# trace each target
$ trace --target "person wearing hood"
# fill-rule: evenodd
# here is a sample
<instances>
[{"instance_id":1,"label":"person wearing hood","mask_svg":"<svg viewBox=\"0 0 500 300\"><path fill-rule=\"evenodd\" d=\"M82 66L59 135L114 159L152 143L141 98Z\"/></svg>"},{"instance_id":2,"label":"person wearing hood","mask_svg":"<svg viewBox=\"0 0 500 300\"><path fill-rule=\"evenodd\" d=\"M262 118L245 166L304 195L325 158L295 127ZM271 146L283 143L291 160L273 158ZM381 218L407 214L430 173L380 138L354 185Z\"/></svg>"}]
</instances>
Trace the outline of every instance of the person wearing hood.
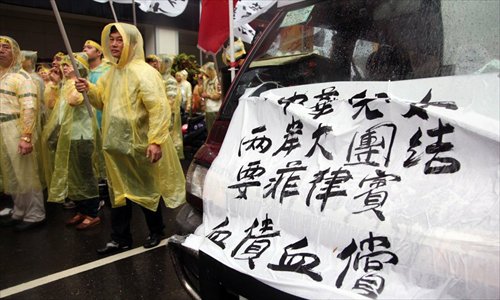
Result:
<instances>
[{"instance_id":1,"label":"person wearing hood","mask_svg":"<svg viewBox=\"0 0 500 300\"><path fill-rule=\"evenodd\" d=\"M145 59L145 60L148 64L154 68L159 72L160 72L160 58L157 56L153 54L149 54Z\"/></svg>"},{"instance_id":2,"label":"person wearing hood","mask_svg":"<svg viewBox=\"0 0 500 300\"><path fill-rule=\"evenodd\" d=\"M181 105L181 109L187 113L190 114L191 110L192 92L192 87L191 83L187 80L188 76L188 72L185 70L180 71L176 72L175 77L176 79L181 92L182 100Z\"/></svg>"},{"instance_id":3,"label":"person wearing hood","mask_svg":"<svg viewBox=\"0 0 500 300\"><path fill-rule=\"evenodd\" d=\"M164 54L160 54L157 56L160 60L160 68L159 70L162 76L163 80L167 81L168 80L172 78L175 80L171 73L171 69L173 64L173 55Z\"/></svg>"},{"instance_id":4,"label":"person wearing hood","mask_svg":"<svg viewBox=\"0 0 500 300\"><path fill-rule=\"evenodd\" d=\"M66 199L75 202L77 213L65 223L69 225L75 225L77 230L83 230L94 226L100 223L100 219L98 215L99 203L98 174L98 158L97 151L100 138L97 122L95 115L90 117L82 94L77 91L75 87L76 73L68 56L61 60L61 66L63 71L64 81L52 113L42 135L43 151L48 189L48 202L63 203ZM90 71L86 53L75 53L75 58L79 73L85 79Z\"/></svg>"},{"instance_id":5,"label":"person wearing hood","mask_svg":"<svg viewBox=\"0 0 500 300\"><path fill-rule=\"evenodd\" d=\"M37 51L22 50L21 53L23 57L22 67L30 76L36 85L37 87L37 96L39 111L39 121L41 125L40 130L42 129L46 121L46 112L45 105L43 97L45 88L45 82L35 70L35 68L37 61Z\"/></svg>"},{"instance_id":6,"label":"person wearing hood","mask_svg":"<svg viewBox=\"0 0 500 300\"><path fill-rule=\"evenodd\" d=\"M62 68L61 63L63 59L66 55L61 52L57 52L53 57L52 66L49 74L50 82L45 85L45 89L44 96L45 106L47 113L47 119L50 118L51 113L54 108L56 101L59 97L61 90L61 88L64 84L65 79L62 72ZM64 209L72 209L76 207L76 203L67 199L63 204Z\"/></svg>"},{"instance_id":7,"label":"person wearing hood","mask_svg":"<svg viewBox=\"0 0 500 300\"><path fill-rule=\"evenodd\" d=\"M4 218L0 224L4 226L14 226L14 230L21 231L37 227L45 222L45 212L42 188L38 172L37 155L33 145L37 138L37 91L36 86L27 72L21 69L22 57L19 46L15 40L6 36L0 36L0 169L2 181L1 191L13 197L14 206L12 215Z\"/></svg>"},{"instance_id":8,"label":"person wearing hood","mask_svg":"<svg viewBox=\"0 0 500 300\"><path fill-rule=\"evenodd\" d=\"M213 62L209 62L204 65L202 69L205 70L207 78L204 82L203 91L201 95L203 100L205 101L205 120L206 118L207 131L210 132L219 110L221 105L221 93L220 86L215 66Z\"/></svg>"},{"instance_id":9,"label":"person wearing hood","mask_svg":"<svg viewBox=\"0 0 500 300\"><path fill-rule=\"evenodd\" d=\"M43 80L44 84L44 88L46 84L50 82L50 78L49 76L50 72L50 68L45 65L41 65L43 66L40 66L37 72L40 77Z\"/></svg>"},{"instance_id":10,"label":"person wearing hood","mask_svg":"<svg viewBox=\"0 0 500 300\"><path fill-rule=\"evenodd\" d=\"M182 168L176 154L168 129L170 121L170 106L168 102L160 73L146 63L143 50L143 39L138 29L133 25L122 23L110 23L103 29L101 39L105 58L111 62L110 70L99 79L95 86L84 79L77 79L76 89L81 92L87 91L92 105L103 110L102 128L103 149L108 180L112 189L110 197L112 208L111 213L112 239L102 248L97 250L100 255L129 249L132 245L130 226L133 203L139 205L144 213L150 233L143 246L148 249L159 244L163 235L164 226L159 203L162 198L167 207L174 208L185 202L185 181Z\"/></svg>"},{"instance_id":11,"label":"person wearing hood","mask_svg":"<svg viewBox=\"0 0 500 300\"><path fill-rule=\"evenodd\" d=\"M52 65L49 73L49 77L50 81L45 84L44 97L45 106L46 110L47 118L51 116L50 115L54 106L59 93L59 89L62 84L62 80L63 78L60 63L62 59L65 55L61 52L57 52L53 57Z\"/></svg>"},{"instance_id":12,"label":"person wearing hood","mask_svg":"<svg viewBox=\"0 0 500 300\"><path fill-rule=\"evenodd\" d=\"M170 134L179 159L184 159L183 138L182 131L181 108L181 104L182 98L181 91L179 87L175 78L171 74L171 69L173 61L172 57L171 57L166 54L161 54L157 57L160 59L160 72L165 83L167 98L169 102L171 109L171 119L169 129Z\"/></svg>"},{"instance_id":13,"label":"person wearing hood","mask_svg":"<svg viewBox=\"0 0 500 300\"><path fill-rule=\"evenodd\" d=\"M39 96L43 96L44 84L44 82L42 78L36 73L35 68L37 61L37 51L22 50L21 53L23 57L22 66L22 67L30 76L37 86Z\"/></svg>"},{"instance_id":14,"label":"person wearing hood","mask_svg":"<svg viewBox=\"0 0 500 300\"><path fill-rule=\"evenodd\" d=\"M30 76L32 80L35 84L37 88L37 109L38 113L37 120L37 136L41 136L41 133L46 123L48 118L47 111L45 107L44 96L45 84L43 80L37 72L35 72L35 68L37 61L37 52L28 50L21 50L21 54L23 58L22 63L22 67ZM43 168L43 161L40 159L38 159L38 163L39 175L42 186L44 189L46 186ZM41 148L40 139L38 139L34 145L35 149L39 149L35 152L39 153Z\"/></svg>"}]
</instances>

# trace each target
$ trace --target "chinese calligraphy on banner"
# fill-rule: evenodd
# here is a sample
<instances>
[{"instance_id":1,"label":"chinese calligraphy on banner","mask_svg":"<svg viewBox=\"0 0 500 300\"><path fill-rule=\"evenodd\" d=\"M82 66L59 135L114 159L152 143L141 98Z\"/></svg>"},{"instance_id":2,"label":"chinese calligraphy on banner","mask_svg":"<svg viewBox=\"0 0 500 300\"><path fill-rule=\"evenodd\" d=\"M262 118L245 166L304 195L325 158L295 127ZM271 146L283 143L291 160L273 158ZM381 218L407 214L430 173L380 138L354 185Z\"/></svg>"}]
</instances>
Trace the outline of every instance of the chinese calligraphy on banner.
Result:
<instances>
[{"instance_id":1,"label":"chinese calligraphy on banner","mask_svg":"<svg viewBox=\"0 0 500 300\"><path fill-rule=\"evenodd\" d=\"M497 74L462 76L390 82L335 82L275 89L256 97L241 98L222 147L206 177L204 193L204 224L196 231L205 237L200 249L229 267L252 276L273 287L304 298L325 299L366 297L375 298L498 298L499 294L499 123L498 118L488 116L487 106L498 108L499 80ZM470 86L482 87L471 91Z\"/></svg>"}]
</instances>

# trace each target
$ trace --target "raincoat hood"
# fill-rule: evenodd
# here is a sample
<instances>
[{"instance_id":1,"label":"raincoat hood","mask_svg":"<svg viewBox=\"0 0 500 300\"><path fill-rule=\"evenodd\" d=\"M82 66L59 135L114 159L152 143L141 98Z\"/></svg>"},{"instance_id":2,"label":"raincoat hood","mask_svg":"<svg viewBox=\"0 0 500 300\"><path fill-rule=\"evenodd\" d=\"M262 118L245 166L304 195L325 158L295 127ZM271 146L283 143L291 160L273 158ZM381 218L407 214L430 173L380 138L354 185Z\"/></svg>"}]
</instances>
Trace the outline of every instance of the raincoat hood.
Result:
<instances>
[{"instance_id":1,"label":"raincoat hood","mask_svg":"<svg viewBox=\"0 0 500 300\"><path fill-rule=\"evenodd\" d=\"M36 51L26 50L21 50L21 53L24 60L30 60L32 64L33 68L36 65L37 61L37 53Z\"/></svg>"},{"instance_id":2,"label":"raincoat hood","mask_svg":"<svg viewBox=\"0 0 500 300\"><path fill-rule=\"evenodd\" d=\"M121 69L134 60L140 60L144 61L145 57L143 47L143 39L141 34L137 28L133 25L122 23L110 23L104 27L101 37L104 57L113 65ZM113 57L110 48L110 42L109 35L114 25L122 37L124 46L121 55L119 59Z\"/></svg>"},{"instance_id":3,"label":"raincoat hood","mask_svg":"<svg viewBox=\"0 0 500 300\"><path fill-rule=\"evenodd\" d=\"M188 72L185 70L183 70L179 72L183 80L187 80L188 76Z\"/></svg>"},{"instance_id":4,"label":"raincoat hood","mask_svg":"<svg viewBox=\"0 0 500 300\"><path fill-rule=\"evenodd\" d=\"M58 57L60 61L65 55L63 52L58 52L53 56L53 60L56 60Z\"/></svg>"},{"instance_id":5,"label":"raincoat hood","mask_svg":"<svg viewBox=\"0 0 500 300\"><path fill-rule=\"evenodd\" d=\"M42 65L38 70L39 73L44 72L48 73L50 72L50 68L45 65Z\"/></svg>"},{"instance_id":6,"label":"raincoat hood","mask_svg":"<svg viewBox=\"0 0 500 300\"><path fill-rule=\"evenodd\" d=\"M12 61L10 65L5 69L1 72L3 73L12 72L16 72L20 70L22 61L22 57L20 48L17 42L13 39L7 36L1 36L0 34L0 42L4 43L8 43L11 46L12 50Z\"/></svg>"},{"instance_id":7,"label":"raincoat hood","mask_svg":"<svg viewBox=\"0 0 500 300\"><path fill-rule=\"evenodd\" d=\"M86 78L89 72L89 68L88 57L86 53L82 52L77 52L79 53L74 53L75 60L79 71L81 76ZM61 61L61 65L66 64L71 66L72 64L70 57L66 54Z\"/></svg>"},{"instance_id":8,"label":"raincoat hood","mask_svg":"<svg viewBox=\"0 0 500 300\"><path fill-rule=\"evenodd\" d=\"M207 76L212 79L216 77L217 75L216 69L215 68L215 64L212 62L208 62L205 66L205 71Z\"/></svg>"},{"instance_id":9,"label":"raincoat hood","mask_svg":"<svg viewBox=\"0 0 500 300\"><path fill-rule=\"evenodd\" d=\"M173 61L173 57L172 55L164 54L159 54L158 56L160 60L161 65L160 66L160 72L162 75L165 74L172 75L170 74Z\"/></svg>"},{"instance_id":10,"label":"raincoat hood","mask_svg":"<svg viewBox=\"0 0 500 300\"><path fill-rule=\"evenodd\" d=\"M151 54L146 57L147 62L148 60L161 62L160 58L157 56L153 54Z\"/></svg>"}]
</instances>

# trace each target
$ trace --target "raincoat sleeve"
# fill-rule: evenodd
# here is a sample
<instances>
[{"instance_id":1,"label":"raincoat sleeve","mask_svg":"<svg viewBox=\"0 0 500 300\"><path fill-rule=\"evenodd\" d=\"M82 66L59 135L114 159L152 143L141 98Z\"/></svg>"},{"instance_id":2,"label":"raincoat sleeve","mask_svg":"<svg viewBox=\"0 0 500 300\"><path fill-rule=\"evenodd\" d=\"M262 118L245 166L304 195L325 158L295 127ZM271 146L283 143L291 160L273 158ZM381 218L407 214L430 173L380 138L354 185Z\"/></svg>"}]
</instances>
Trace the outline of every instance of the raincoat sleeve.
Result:
<instances>
[{"instance_id":1,"label":"raincoat sleeve","mask_svg":"<svg viewBox=\"0 0 500 300\"><path fill-rule=\"evenodd\" d=\"M37 113L37 89L35 83L30 79L26 79L20 84L19 91L20 112L20 118L22 126L22 135L26 136L27 135L31 136L34 131L36 125Z\"/></svg>"},{"instance_id":2,"label":"raincoat sleeve","mask_svg":"<svg viewBox=\"0 0 500 300\"><path fill-rule=\"evenodd\" d=\"M93 84L89 82L89 87L88 96L90 104L96 108L97 109L102 110L103 108L103 97L106 84L108 78L107 73L100 78L99 79L96 84Z\"/></svg>"},{"instance_id":3,"label":"raincoat sleeve","mask_svg":"<svg viewBox=\"0 0 500 300\"><path fill-rule=\"evenodd\" d=\"M51 82L46 85L44 92L44 95L45 107L49 109L53 109L56 101L59 90L58 86L52 82Z\"/></svg>"},{"instance_id":4,"label":"raincoat sleeve","mask_svg":"<svg viewBox=\"0 0 500 300\"><path fill-rule=\"evenodd\" d=\"M72 85L72 87L69 93L66 97L67 101L70 106L77 106L82 104L84 100L83 94L79 93L76 89L74 85Z\"/></svg>"},{"instance_id":5,"label":"raincoat sleeve","mask_svg":"<svg viewBox=\"0 0 500 300\"><path fill-rule=\"evenodd\" d=\"M164 89L159 87L163 86L162 80L159 74L151 74L148 79L144 79L140 80L140 97L149 115L149 121L148 144L154 144L161 145L166 141L169 135L168 128L170 121L171 110Z\"/></svg>"}]
</instances>

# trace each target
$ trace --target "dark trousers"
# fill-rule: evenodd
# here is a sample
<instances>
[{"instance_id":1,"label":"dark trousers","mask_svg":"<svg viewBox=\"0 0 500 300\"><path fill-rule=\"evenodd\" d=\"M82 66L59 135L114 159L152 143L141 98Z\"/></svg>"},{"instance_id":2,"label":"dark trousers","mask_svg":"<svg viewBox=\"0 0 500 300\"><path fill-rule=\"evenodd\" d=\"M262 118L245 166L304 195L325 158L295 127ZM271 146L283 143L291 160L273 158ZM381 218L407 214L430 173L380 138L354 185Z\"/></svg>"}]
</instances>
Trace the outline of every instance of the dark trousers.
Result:
<instances>
[{"instance_id":1,"label":"dark trousers","mask_svg":"<svg viewBox=\"0 0 500 300\"><path fill-rule=\"evenodd\" d=\"M99 197L95 198L84 200L75 201L77 213L78 211L79 213L93 218L97 217L99 208L100 201Z\"/></svg>"},{"instance_id":2,"label":"dark trousers","mask_svg":"<svg viewBox=\"0 0 500 300\"><path fill-rule=\"evenodd\" d=\"M127 205L111 209L111 221L112 231L111 238L113 240L121 245L132 245L132 237L130 229L130 225L133 205L139 206L143 211L150 234L150 235L154 234L163 235L164 226L162 216L160 203L156 212L152 211L134 203L127 199Z\"/></svg>"}]
</instances>

